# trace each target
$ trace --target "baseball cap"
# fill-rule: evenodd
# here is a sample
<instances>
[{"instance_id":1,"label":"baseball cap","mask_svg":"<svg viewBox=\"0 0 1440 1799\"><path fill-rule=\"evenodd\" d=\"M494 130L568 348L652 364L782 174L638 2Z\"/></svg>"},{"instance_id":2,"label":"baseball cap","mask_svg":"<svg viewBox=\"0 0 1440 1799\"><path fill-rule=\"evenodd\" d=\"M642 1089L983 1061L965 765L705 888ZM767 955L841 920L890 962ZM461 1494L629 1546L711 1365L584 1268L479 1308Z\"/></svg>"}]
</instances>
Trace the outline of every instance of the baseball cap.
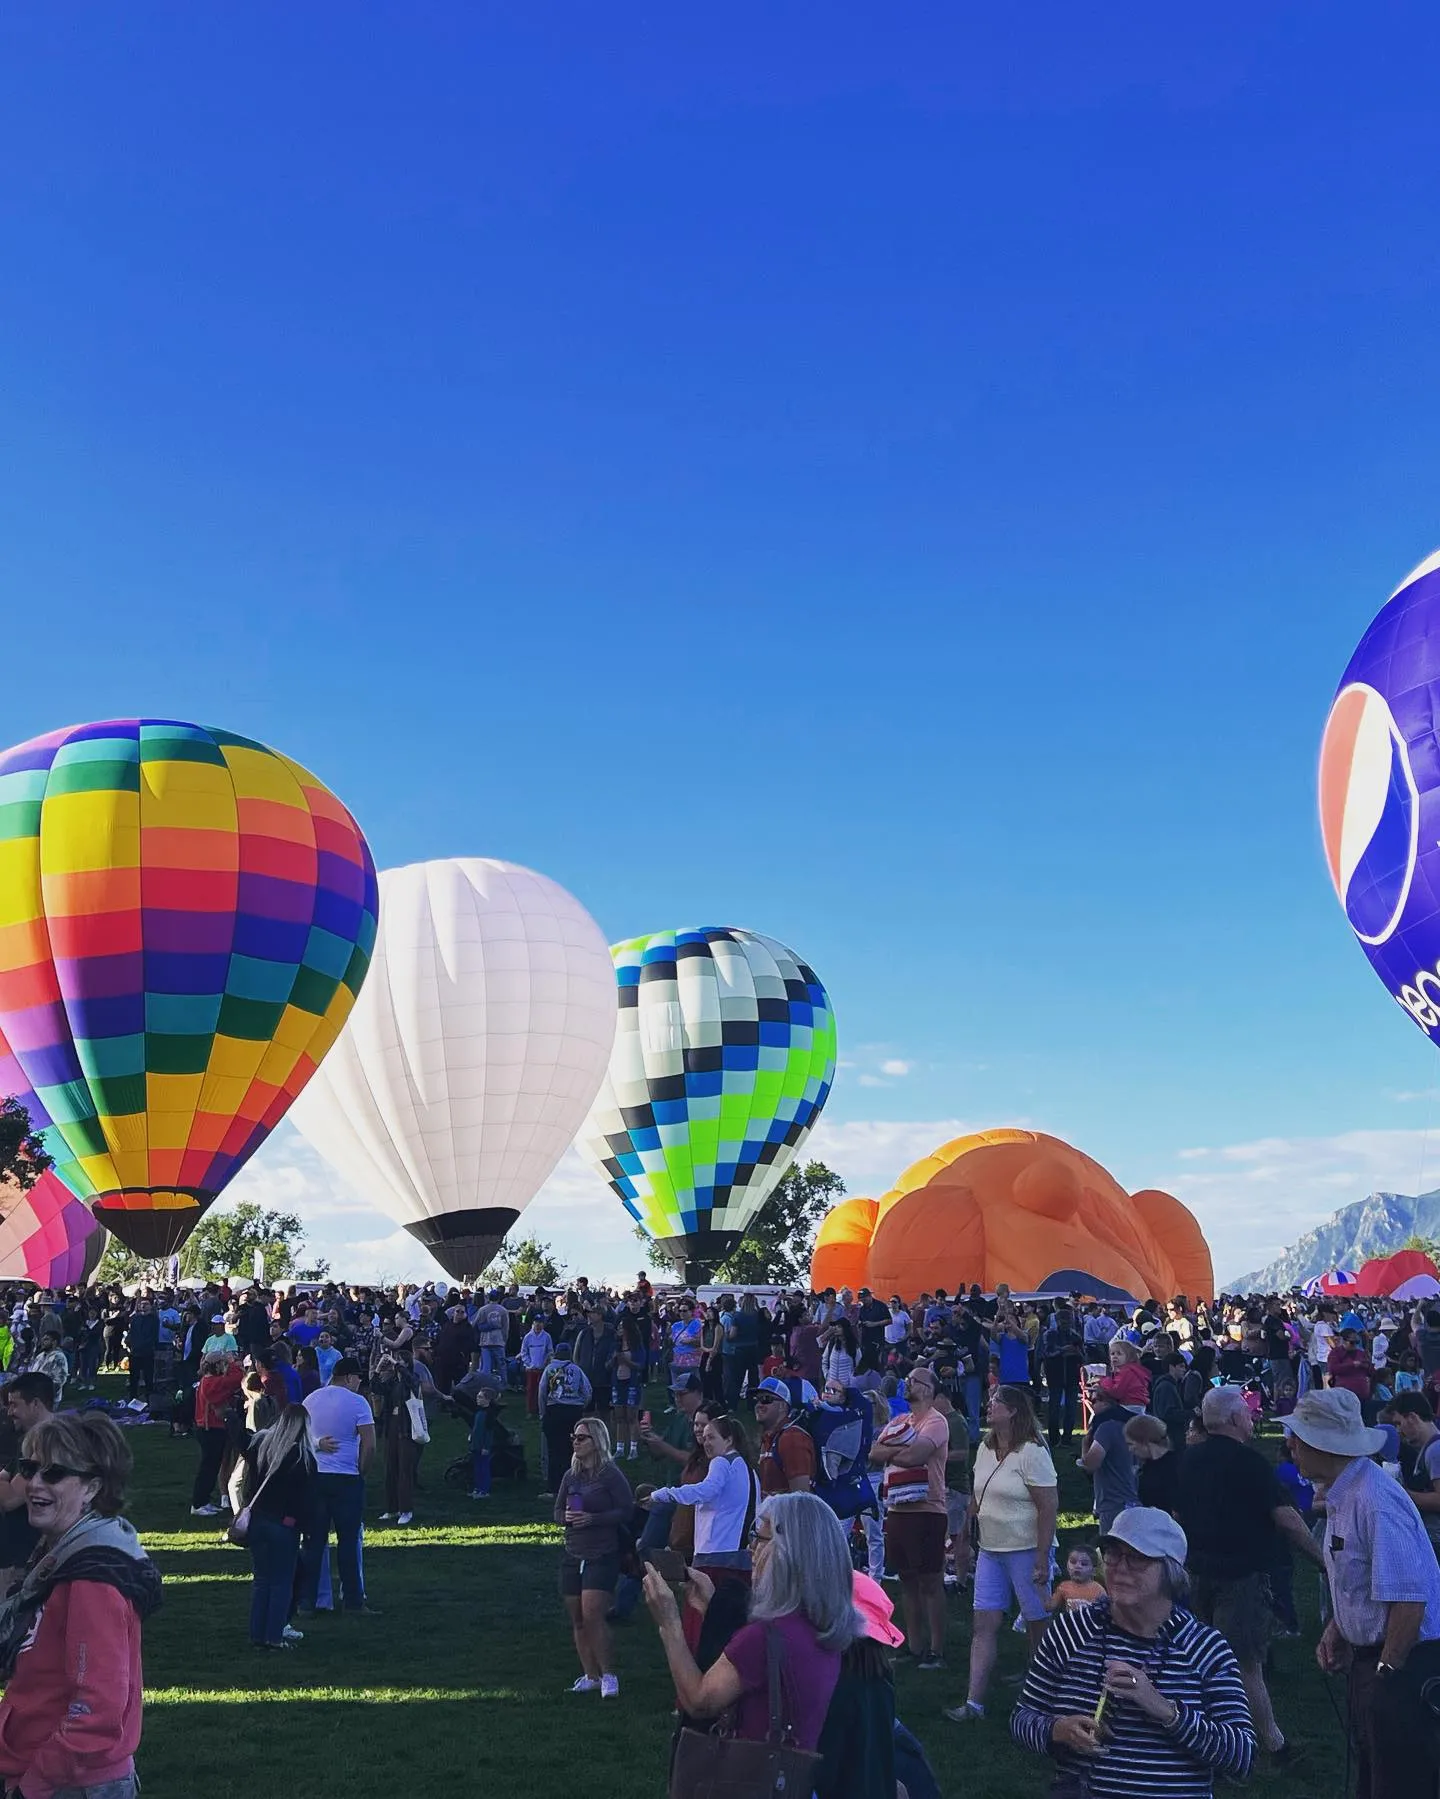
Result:
<instances>
[{"instance_id":1,"label":"baseball cap","mask_svg":"<svg viewBox=\"0 0 1440 1799\"><path fill-rule=\"evenodd\" d=\"M214 1314L209 1321L213 1324L224 1324L224 1314Z\"/></svg>"},{"instance_id":2,"label":"baseball cap","mask_svg":"<svg viewBox=\"0 0 1440 1799\"><path fill-rule=\"evenodd\" d=\"M688 1393L699 1392L703 1390L703 1386L700 1376L692 1372L686 1372L679 1375L671 1384L669 1390L673 1393Z\"/></svg>"},{"instance_id":3,"label":"baseball cap","mask_svg":"<svg viewBox=\"0 0 1440 1799\"><path fill-rule=\"evenodd\" d=\"M856 1571L852 1577L853 1602L862 1619L863 1635L892 1648L900 1647L905 1641L904 1634L893 1622L894 1607L891 1598L877 1582L866 1574Z\"/></svg>"},{"instance_id":4,"label":"baseball cap","mask_svg":"<svg viewBox=\"0 0 1440 1799\"><path fill-rule=\"evenodd\" d=\"M755 1391L754 1398L758 1398L759 1394L766 1393L779 1397L787 1403L791 1403L792 1396L789 1388L784 1381L772 1376L760 1381Z\"/></svg>"},{"instance_id":5,"label":"baseball cap","mask_svg":"<svg viewBox=\"0 0 1440 1799\"><path fill-rule=\"evenodd\" d=\"M1170 1557L1183 1563L1189 1550L1185 1532L1169 1513L1152 1507L1137 1506L1126 1509L1117 1515L1110 1528L1100 1539L1102 1550L1106 1542L1118 1541L1151 1558Z\"/></svg>"}]
</instances>

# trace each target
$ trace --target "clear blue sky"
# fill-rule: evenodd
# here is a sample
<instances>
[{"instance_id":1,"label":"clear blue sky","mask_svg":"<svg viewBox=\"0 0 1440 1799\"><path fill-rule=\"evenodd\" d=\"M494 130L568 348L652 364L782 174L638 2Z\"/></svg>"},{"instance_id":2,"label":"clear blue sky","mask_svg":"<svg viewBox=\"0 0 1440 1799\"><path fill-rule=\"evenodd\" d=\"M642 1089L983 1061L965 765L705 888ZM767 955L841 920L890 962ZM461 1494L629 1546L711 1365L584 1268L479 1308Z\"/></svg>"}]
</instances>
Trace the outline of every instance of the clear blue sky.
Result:
<instances>
[{"instance_id":1,"label":"clear blue sky","mask_svg":"<svg viewBox=\"0 0 1440 1799\"><path fill-rule=\"evenodd\" d=\"M1074 1138L1134 1186L1190 1179L1225 1273L1379 1177L1412 1184L1432 1059L1351 942L1319 854L1312 769L1333 685L1363 627L1401 575L1440 541L1437 66L1440 19L1432 6L1105 7L425 5L11 8L0 21L0 585L7 616L6 742L73 719L151 711L211 721L273 741L329 779L363 822L381 865L457 851L514 857L569 884L613 937L680 922L746 923L794 944L832 989L846 1057L831 1123L1028 1120ZM1364 1170L1325 1156L1365 1132ZM888 1177L856 1148L852 1187Z\"/></svg>"}]
</instances>

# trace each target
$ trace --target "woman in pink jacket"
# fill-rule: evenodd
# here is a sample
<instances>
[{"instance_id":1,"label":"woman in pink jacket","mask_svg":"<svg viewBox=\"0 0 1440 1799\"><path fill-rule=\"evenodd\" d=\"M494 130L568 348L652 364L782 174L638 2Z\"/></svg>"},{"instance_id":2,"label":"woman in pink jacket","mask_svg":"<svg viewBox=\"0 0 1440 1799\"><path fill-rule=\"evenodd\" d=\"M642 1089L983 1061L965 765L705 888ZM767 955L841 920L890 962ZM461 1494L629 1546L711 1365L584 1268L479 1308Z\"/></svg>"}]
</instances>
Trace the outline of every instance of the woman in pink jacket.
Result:
<instances>
[{"instance_id":1,"label":"woman in pink jacket","mask_svg":"<svg viewBox=\"0 0 1440 1799\"><path fill-rule=\"evenodd\" d=\"M0 1608L0 1678L6 1685L0 1708L0 1778L10 1799L133 1799L136 1789L133 1757L140 1738L142 1709L141 1622L159 1603L160 1577L120 1510L132 1458L121 1432L104 1416L50 1416L25 1434L18 1470L27 1483L28 1517L41 1539L20 1583Z\"/></svg>"}]
</instances>

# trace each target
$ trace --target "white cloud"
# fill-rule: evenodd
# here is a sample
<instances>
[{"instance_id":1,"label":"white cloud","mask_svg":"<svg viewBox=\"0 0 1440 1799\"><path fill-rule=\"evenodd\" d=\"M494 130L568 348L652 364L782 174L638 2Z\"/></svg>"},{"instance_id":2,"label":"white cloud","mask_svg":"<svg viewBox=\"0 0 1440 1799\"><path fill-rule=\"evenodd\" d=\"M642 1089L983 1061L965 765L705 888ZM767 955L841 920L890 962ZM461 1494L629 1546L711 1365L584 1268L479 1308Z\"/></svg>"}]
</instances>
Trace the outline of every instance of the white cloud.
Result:
<instances>
[{"instance_id":1,"label":"white cloud","mask_svg":"<svg viewBox=\"0 0 1440 1799\"><path fill-rule=\"evenodd\" d=\"M221 1205L247 1200L300 1215L311 1255L326 1258L337 1276L362 1281L386 1278L436 1279L441 1270L406 1231L346 1185L288 1122L283 1122L227 1191ZM632 1221L612 1192L571 1147L520 1219L519 1231L549 1241L572 1274L587 1273L592 1280L629 1279L640 1266L644 1252L634 1238ZM915 1161L954 1137L984 1127L956 1119L929 1121L856 1120L832 1123L823 1118L802 1149L802 1158L823 1160L844 1178L849 1193L879 1197Z\"/></svg>"},{"instance_id":2,"label":"white cloud","mask_svg":"<svg viewBox=\"0 0 1440 1799\"><path fill-rule=\"evenodd\" d=\"M862 1087L871 1088L884 1088L890 1084L875 1074L863 1073L857 1077L857 1084Z\"/></svg>"},{"instance_id":3,"label":"white cloud","mask_svg":"<svg viewBox=\"0 0 1440 1799\"><path fill-rule=\"evenodd\" d=\"M1372 1191L1415 1193L1440 1182L1440 1142L1430 1142L1428 1132L1417 1130L1360 1130L1316 1138L1266 1138L1247 1143L1177 1152L1177 1171L1171 1179L1156 1182L1182 1200L1196 1216L1209 1241L1218 1278L1222 1279L1263 1266L1341 1207L1366 1197Z\"/></svg>"},{"instance_id":4,"label":"white cloud","mask_svg":"<svg viewBox=\"0 0 1440 1799\"><path fill-rule=\"evenodd\" d=\"M881 1074L892 1077L901 1078L909 1074L914 1065L911 1061L895 1058L891 1058L881 1062Z\"/></svg>"}]
</instances>

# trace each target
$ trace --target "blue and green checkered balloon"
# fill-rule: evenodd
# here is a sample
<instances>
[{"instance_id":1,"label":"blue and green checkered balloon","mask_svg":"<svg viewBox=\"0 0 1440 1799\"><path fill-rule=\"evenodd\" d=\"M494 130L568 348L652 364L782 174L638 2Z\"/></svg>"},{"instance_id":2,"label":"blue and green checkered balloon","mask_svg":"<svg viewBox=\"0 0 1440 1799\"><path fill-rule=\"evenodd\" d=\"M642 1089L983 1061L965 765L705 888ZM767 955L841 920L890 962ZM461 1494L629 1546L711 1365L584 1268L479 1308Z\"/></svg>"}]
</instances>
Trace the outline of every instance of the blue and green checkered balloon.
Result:
<instances>
[{"instance_id":1,"label":"blue and green checkered balloon","mask_svg":"<svg viewBox=\"0 0 1440 1799\"><path fill-rule=\"evenodd\" d=\"M619 1022L608 1074L576 1143L583 1154L602 1173L633 1218L692 1278L730 1254L795 1157L828 1098L836 1068L836 1022L826 991L810 968L776 940L736 928L703 927L637 937L611 947L619 988Z\"/></svg>"}]
</instances>

